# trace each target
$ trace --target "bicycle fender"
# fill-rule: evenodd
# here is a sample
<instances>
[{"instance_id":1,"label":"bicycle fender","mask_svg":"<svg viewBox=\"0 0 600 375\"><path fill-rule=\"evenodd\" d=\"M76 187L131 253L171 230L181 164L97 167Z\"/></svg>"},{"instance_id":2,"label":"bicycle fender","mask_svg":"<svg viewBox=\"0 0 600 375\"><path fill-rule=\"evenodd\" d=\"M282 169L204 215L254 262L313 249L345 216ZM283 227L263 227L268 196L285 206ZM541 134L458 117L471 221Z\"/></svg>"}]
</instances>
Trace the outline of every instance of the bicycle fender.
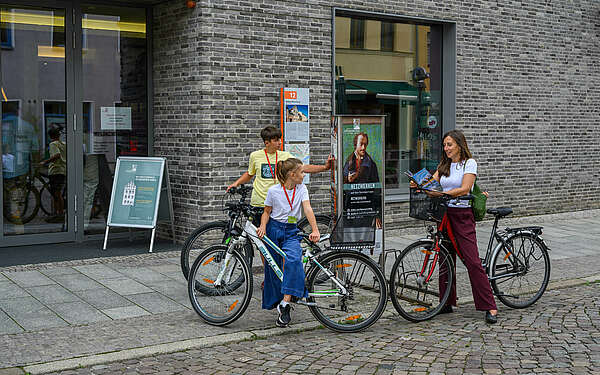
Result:
<instances>
[{"instance_id":1,"label":"bicycle fender","mask_svg":"<svg viewBox=\"0 0 600 375\"><path fill-rule=\"evenodd\" d=\"M376 263L374 260L365 254L357 251L327 251L327 252L320 254L316 257L316 261L320 264L326 262L327 258L344 252L350 252L355 253L360 257L364 258L366 260L370 260ZM319 272L317 271L321 269L316 265L314 264L313 263L306 273L306 279L308 279L310 274L314 272Z\"/></svg>"},{"instance_id":2,"label":"bicycle fender","mask_svg":"<svg viewBox=\"0 0 600 375\"><path fill-rule=\"evenodd\" d=\"M412 246L416 243L430 243L432 246L435 245L434 241L430 238L427 237L425 238L418 239L412 242L403 249L401 250L403 251Z\"/></svg>"},{"instance_id":3,"label":"bicycle fender","mask_svg":"<svg viewBox=\"0 0 600 375\"><path fill-rule=\"evenodd\" d=\"M507 233L507 238L514 235L519 234L527 235L535 238L539 240L544 247L547 252L551 250L545 241L540 233L543 227L536 226L534 227L527 227L515 228L511 228L511 231Z\"/></svg>"},{"instance_id":4,"label":"bicycle fender","mask_svg":"<svg viewBox=\"0 0 600 375\"><path fill-rule=\"evenodd\" d=\"M531 231L526 229L522 229L516 228L517 230L506 233L502 238L503 242L498 242L494 248L491 254L490 261L495 258L497 253L502 249L504 242L509 241L513 237L519 235L523 235L531 237L539 240L542 245L548 252L550 249L546 244L542 237ZM486 272L488 273L488 277L492 278L491 272L491 268L488 264Z\"/></svg>"}]
</instances>

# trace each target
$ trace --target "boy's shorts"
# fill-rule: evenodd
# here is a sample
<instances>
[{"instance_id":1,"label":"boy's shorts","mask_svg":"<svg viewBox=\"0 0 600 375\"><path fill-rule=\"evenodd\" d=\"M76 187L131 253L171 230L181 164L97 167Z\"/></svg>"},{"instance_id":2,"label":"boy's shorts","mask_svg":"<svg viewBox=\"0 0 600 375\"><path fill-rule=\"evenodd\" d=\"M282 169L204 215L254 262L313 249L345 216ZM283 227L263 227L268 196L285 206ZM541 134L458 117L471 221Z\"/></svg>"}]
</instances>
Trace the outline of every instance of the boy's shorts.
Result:
<instances>
[{"instance_id":1,"label":"boy's shorts","mask_svg":"<svg viewBox=\"0 0 600 375\"><path fill-rule=\"evenodd\" d=\"M57 192L62 192L63 188L64 190L66 180L66 176L62 174L51 174L53 175L49 175L50 191L53 195Z\"/></svg>"}]
</instances>

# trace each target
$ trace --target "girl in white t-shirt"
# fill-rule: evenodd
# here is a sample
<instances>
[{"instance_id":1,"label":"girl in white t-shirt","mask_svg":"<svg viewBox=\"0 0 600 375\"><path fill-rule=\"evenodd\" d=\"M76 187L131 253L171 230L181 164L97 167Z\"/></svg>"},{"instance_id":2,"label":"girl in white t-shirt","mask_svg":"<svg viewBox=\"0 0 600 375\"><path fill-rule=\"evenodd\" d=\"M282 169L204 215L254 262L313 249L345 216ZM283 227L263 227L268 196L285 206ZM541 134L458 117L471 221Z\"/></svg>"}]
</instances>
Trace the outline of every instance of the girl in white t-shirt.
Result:
<instances>
[{"instance_id":1,"label":"girl in white t-shirt","mask_svg":"<svg viewBox=\"0 0 600 375\"><path fill-rule=\"evenodd\" d=\"M311 226L312 232L309 236L310 241L317 241L320 237L313 211L310 204L307 188L302 182L304 178L303 165L299 159L290 158L277 163L276 177L280 183L269 188L265 201L265 206L260 225L257 230L257 234L261 238L265 235L286 253L285 265L283 266L283 259L280 255L273 251L271 253L278 266L283 269L283 283L269 266L265 264L265 279L263 291L262 308L267 309L277 308L279 314L276 324L280 327L285 327L290 323L291 297L304 298L308 296L304 281L305 276L302 261L302 250L298 233L297 223L301 216L302 208Z\"/></svg>"}]
</instances>

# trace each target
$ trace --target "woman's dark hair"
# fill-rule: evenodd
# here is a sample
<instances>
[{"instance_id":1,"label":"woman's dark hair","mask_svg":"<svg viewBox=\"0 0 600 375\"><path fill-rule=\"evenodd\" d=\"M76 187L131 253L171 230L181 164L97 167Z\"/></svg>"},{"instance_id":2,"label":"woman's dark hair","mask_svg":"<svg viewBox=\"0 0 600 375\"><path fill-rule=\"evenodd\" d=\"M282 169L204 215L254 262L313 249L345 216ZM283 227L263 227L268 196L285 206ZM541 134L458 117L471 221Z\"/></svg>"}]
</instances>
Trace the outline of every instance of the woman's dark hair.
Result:
<instances>
[{"instance_id":1,"label":"woman's dark hair","mask_svg":"<svg viewBox=\"0 0 600 375\"><path fill-rule=\"evenodd\" d=\"M261 138L262 138L264 142L271 141L271 140L281 138L282 136L281 130L273 126L268 126L261 130Z\"/></svg>"},{"instance_id":2,"label":"woman's dark hair","mask_svg":"<svg viewBox=\"0 0 600 375\"><path fill-rule=\"evenodd\" d=\"M462 131L458 130L451 130L444 134L442 138L442 143L447 137L451 137L458 146L460 150L460 157L459 162L463 162L473 157L468 147L466 139ZM446 154L443 150L441 160L437 168L438 173L439 177L444 176L448 177L450 174L450 168L452 161Z\"/></svg>"},{"instance_id":3,"label":"woman's dark hair","mask_svg":"<svg viewBox=\"0 0 600 375\"><path fill-rule=\"evenodd\" d=\"M277 165L276 174L278 181L283 184L287 178L289 173L295 170L299 166L303 165L302 161L296 158L289 158L285 160L278 161Z\"/></svg>"}]
</instances>

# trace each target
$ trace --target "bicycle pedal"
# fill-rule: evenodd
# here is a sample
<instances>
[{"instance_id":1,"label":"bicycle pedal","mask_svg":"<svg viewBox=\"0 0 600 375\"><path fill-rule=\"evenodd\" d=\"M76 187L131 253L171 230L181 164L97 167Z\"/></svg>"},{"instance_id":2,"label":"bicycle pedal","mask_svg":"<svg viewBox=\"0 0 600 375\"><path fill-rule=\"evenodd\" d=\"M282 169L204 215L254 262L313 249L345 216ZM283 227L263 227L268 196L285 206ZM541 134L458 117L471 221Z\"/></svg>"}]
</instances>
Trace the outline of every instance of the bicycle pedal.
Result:
<instances>
[{"instance_id":1,"label":"bicycle pedal","mask_svg":"<svg viewBox=\"0 0 600 375\"><path fill-rule=\"evenodd\" d=\"M303 300L299 300L295 302L296 304L308 306L317 306L317 303L313 302L308 302Z\"/></svg>"}]
</instances>

